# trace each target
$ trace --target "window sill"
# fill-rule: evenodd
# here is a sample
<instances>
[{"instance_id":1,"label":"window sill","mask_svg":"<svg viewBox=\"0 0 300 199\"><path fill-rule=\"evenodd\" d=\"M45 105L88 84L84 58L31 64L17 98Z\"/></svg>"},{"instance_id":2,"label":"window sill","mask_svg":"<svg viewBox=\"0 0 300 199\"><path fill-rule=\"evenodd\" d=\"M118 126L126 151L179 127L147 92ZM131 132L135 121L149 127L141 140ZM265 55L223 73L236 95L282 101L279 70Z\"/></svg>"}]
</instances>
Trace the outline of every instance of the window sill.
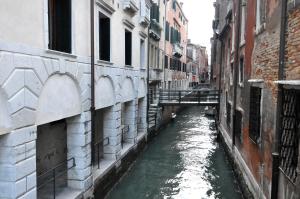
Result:
<instances>
[{"instance_id":1,"label":"window sill","mask_svg":"<svg viewBox=\"0 0 300 199\"><path fill-rule=\"evenodd\" d=\"M46 53L51 54L62 56L63 56L75 59L77 58L77 55L76 55L69 53L57 51L55 50L48 49L47 48Z\"/></svg>"},{"instance_id":2,"label":"window sill","mask_svg":"<svg viewBox=\"0 0 300 199\"><path fill-rule=\"evenodd\" d=\"M243 39L240 43L240 48L241 48L245 46L245 40Z\"/></svg>"},{"instance_id":3,"label":"window sill","mask_svg":"<svg viewBox=\"0 0 300 199\"><path fill-rule=\"evenodd\" d=\"M277 80L279 81L274 81L275 84L281 85L286 88L289 88L300 89L300 80Z\"/></svg>"},{"instance_id":4,"label":"window sill","mask_svg":"<svg viewBox=\"0 0 300 199\"><path fill-rule=\"evenodd\" d=\"M113 63L112 62L103 60L97 60L98 65L99 64L106 65L111 65L112 67Z\"/></svg>"},{"instance_id":5,"label":"window sill","mask_svg":"<svg viewBox=\"0 0 300 199\"><path fill-rule=\"evenodd\" d=\"M266 27L266 23L261 24L257 29L256 27L255 34L257 36L263 32L264 32L264 31Z\"/></svg>"},{"instance_id":6,"label":"window sill","mask_svg":"<svg viewBox=\"0 0 300 199\"><path fill-rule=\"evenodd\" d=\"M133 69L134 67L131 65L125 65L125 68L129 68Z\"/></svg>"}]
</instances>

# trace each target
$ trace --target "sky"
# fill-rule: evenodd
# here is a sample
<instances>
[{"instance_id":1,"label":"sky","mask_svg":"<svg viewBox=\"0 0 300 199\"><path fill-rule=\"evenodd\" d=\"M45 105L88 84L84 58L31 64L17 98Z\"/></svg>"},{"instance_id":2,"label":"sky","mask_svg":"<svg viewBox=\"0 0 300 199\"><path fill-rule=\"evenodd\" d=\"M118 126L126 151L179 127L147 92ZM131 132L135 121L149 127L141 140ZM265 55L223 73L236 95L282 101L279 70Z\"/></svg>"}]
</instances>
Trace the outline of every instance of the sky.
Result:
<instances>
[{"instance_id":1,"label":"sky","mask_svg":"<svg viewBox=\"0 0 300 199\"><path fill-rule=\"evenodd\" d=\"M212 21L214 17L214 9L213 4L214 0L179 0L179 2L183 2L183 9L185 14L188 19L189 23L188 26L188 35L190 40L191 38L192 43L199 44L207 47L208 54L210 55L210 39L213 35L212 25Z\"/></svg>"}]
</instances>

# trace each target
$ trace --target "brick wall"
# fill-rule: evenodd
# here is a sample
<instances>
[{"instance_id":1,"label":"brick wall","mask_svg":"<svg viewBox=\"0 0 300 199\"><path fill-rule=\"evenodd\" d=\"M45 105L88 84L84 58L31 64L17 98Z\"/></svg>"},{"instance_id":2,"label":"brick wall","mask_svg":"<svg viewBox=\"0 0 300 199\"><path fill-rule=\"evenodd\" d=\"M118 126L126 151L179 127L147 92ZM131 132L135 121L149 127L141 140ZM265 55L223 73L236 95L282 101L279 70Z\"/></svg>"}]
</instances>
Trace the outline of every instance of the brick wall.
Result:
<instances>
[{"instance_id":1,"label":"brick wall","mask_svg":"<svg viewBox=\"0 0 300 199\"><path fill-rule=\"evenodd\" d=\"M300 27L300 9L295 9L290 12L289 11L287 29L286 46L286 50L285 54L286 58L285 71L286 79L291 80L293 80L300 79Z\"/></svg>"}]
</instances>

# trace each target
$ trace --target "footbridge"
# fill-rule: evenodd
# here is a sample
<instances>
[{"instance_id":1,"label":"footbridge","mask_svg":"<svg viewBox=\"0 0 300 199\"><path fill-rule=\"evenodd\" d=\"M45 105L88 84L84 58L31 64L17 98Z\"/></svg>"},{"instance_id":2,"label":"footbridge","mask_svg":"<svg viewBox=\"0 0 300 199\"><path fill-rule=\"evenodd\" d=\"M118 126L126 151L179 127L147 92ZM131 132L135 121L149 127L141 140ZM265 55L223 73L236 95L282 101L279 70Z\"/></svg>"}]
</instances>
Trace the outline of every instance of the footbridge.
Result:
<instances>
[{"instance_id":1,"label":"footbridge","mask_svg":"<svg viewBox=\"0 0 300 199\"><path fill-rule=\"evenodd\" d=\"M158 104L161 106L211 106L215 107L219 105L219 90L207 88L194 88L196 89L182 90L159 90L159 99Z\"/></svg>"}]
</instances>

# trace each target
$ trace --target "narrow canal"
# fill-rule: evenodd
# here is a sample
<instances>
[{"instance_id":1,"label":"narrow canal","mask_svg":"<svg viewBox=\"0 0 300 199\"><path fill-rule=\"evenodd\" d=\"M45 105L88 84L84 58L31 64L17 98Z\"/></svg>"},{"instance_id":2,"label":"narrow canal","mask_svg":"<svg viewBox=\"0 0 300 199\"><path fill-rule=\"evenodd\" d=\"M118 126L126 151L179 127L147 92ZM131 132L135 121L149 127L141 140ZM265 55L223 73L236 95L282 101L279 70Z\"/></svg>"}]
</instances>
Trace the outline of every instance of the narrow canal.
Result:
<instances>
[{"instance_id":1,"label":"narrow canal","mask_svg":"<svg viewBox=\"0 0 300 199\"><path fill-rule=\"evenodd\" d=\"M242 197L236 182L234 178L231 166L226 158L224 150L220 144L216 142L216 133L213 119L205 117L203 108L194 107L187 109L180 113L174 122L170 123L148 146L148 147L138 158L131 170L112 191L109 195L107 199L143 199L147 198L152 199L208 199L212 198L233 199L238 199Z\"/></svg>"}]
</instances>

